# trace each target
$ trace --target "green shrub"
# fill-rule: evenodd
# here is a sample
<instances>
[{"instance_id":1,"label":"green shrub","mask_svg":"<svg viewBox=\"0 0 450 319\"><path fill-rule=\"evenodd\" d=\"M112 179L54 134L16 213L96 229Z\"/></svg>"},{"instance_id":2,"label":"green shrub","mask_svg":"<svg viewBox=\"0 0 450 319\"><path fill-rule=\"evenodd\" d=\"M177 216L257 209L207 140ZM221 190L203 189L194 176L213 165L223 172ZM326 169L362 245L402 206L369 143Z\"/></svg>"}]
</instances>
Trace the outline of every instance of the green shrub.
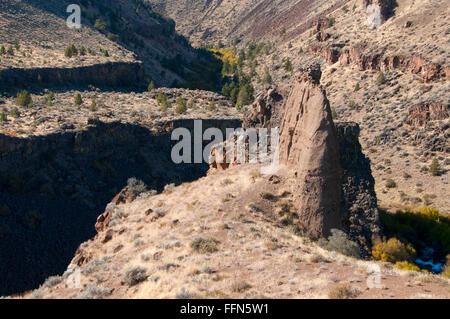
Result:
<instances>
[{"instance_id":1,"label":"green shrub","mask_svg":"<svg viewBox=\"0 0 450 319\"><path fill-rule=\"evenodd\" d=\"M248 87L244 86L239 90L237 98L236 105L238 108L242 108L243 106L251 104L253 100L253 98L251 94L251 92Z\"/></svg>"},{"instance_id":2,"label":"green shrub","mask_svg":"<svg viewBox=\"0 0 450 319\"><path fill-rule=\"evenodd\" d=\"M266 66L264 73L264 75L262 81L263 84L272 84L273 82L273 81L268 68Z\"/></svg>"},{"instance_id":3,"label":"green shrub","mask_svg":"<svg viewBox=\"0 0 450 319\"><path fill-rule=\"evenodd\" d=\"M148 91L150 92L154 90L155 86L154 81L151 81L148 86Z\"/></svg>"},{"instance_id":4,"label":"green shrub","mask_svg":"<svg viewBox=\"0 0 450 319\"><path fill-rule=\"evenodd\" d=\"M326 239L322 238L319 242L320 246L330 251L335 251L344 255L356 258L360 258L360 249L357 243L353 241L349 240L345 232L337 229L331 229L331 235Z\"/></svg>"},{"instance_id":5,"label":"green shrub","mask_svg":"<svg viewBox=\"0 0 450 319\"><path fill-rule=\"evenodd\" d=\"M383 72L379 72L379 73L376 80L376 84L380 86L381 85L385 84L386 82L386 78L384 73Z\"/></svg>"},{"instance_id":6,"label":"green shrub","mask_svg":"<svg viewBox=\"0 0 450 319\"><path fill-rule=\"evenodd\" d=\"M99 19L96 19L94 26L94 28L100 31L101 31L105 30L106 26L106 23Z\"/></svg>"},{"instance_id":7,"label":"green shrub","mask_svg":"<svg viewBox=\"0 0 450 319\"><path fill-rule=\"evenodd\" d=\"M181 114L186 112L187 111L187 107L186 102L185 100L179 97L176 102L177 104L175 111L177 114Z\"/></svg>"},{"instance_id":8,"label":"green shrub","mask_svg":"<svg viewBox=\"0 0 450 319\"><path fill-rule=\"evenodd\" d=\"M78 92L77 92L74 97L74 103L79 106L83 103L83 101L80 93Z\"/></svg>"},{"instance_id":9,"label":"green shrub","mask_svg":"<svg viewBox=\"0 0 450 319\"><path fill-rule=\"evenodd\" d=\"M2 111L0 114L0 122L6 122L7 120L7 115L5 111Z\"/></svg>"},{"instance_id":10,"label":"green shrub","mask_svg":"<svg viewBox=\"0 0 450 319\"><path fill-rule=\"evenodd\" d=\"M55 96L54 92L50 91L45 98L46 103L48 107L51 107L53 105L53 101L55 97Z\"/></svg>"},{"instance_id":11,"label":"green shrub","mask_svg":"<svg viewBox=\"0 0 450 319\"><path fill-rule=\"evenodd\" d=\"M18 94L15 99L16 104L19 106L31 108L33 103L31 96L26 90L24 90Z\"/></svg>"},{"instance_id":12,"label":"green shrub","mask_svg":"<svg viewBox=\"0 0 450 319\"><path fill-rule=\"evenodd\" d=\"M12 46L9 46L7 52L7 54L12 56L13 54L14 56L14 50Z\"/></svg>"},{"instance_id":13,"label":"green shrub","mask_svg":"<svg viewBox=\"0 0 450 319\"><path fill-rule=\"evenodd\" d=\"M6 54L6 50L3 44L0 48L0 55L5 55Z\"/></svg>"},{"instance_id":14,"label":"green shrub","mask_svg":"<svg viewBox=\"0 0 450 319\"><path fill-rule=\"evenodd\" d=\"M93 112L97 111L97 104L95 100L92 100L92 101L89 108L90 111Z\"/></svg>"},{"instance_id":15,"label":"green shrub","mask_svg":"<svg viewBox=\"0 0 450 319\"><path fill-rule=\"evenodd\" d=\"M207 109L208 111L212 111L216 110L216 103L213 101L211 101L208 106Z\"/></svg>"},{"instance_id":16,"label":"green shrub","mask_svg":"<svg viewBox=\"0 0 450 319\"><path fill-rule=\"evenodd\" d=\"M78 51L74 44L70 44L65 50L65 54L64 52L65 57L72 58L70 57L76 56L78 55Z\"/></svg>"},{"instance_id":17,"label":"green shrub","mask_svg":"<svg viewBox=\"0 0 450 319\"><path fill-rule=\"evenodd\" d=\"M115 42L116 41L118 40L119 36L115 34L109 32L107 36L108 39Z\"/></svg>"},{"instance_id":18,"label":"green shrub","mask_svg":"<svg viewBox=\"0 0 450 319\"><path fill-rule=\"evenodd\" d=\"M10 115L13 117L18 118L20 116L20 112L17 107L15 107L10 111Z\"/></svg>"},{"instance_id":19,"label":"green shrub","mask_svg":"<svg viewBox=\"0 0 450 319\"><path fill-rule=\"evenodd\" d=\"M375 259L380 261L387 262L395 263L399 261L411 261L415 258L416 253L415 249L409 244L405 244L396 238L390 238L387 242L383 241L380 242L373 247L372 254Z\"/></svg>"},{"instance_id":20,"label":"green shrub","mask_svg":"<svg viewBox=\"0 0 450 319\"><path fill-rule=\"evenodd\" d=\"M166 112L169 107L170 109L171 105L170 101L169 101L167 96L161 92L159 92L157 96L157 102L160 106L161 111Z\"/></svg>"},{"instance_id":21,"label":"green shrub","mask_svg":"<svg viewBox=\"0 0 450 319\"><path fill-rule=\"evenodd\" d=\"M156 99L158 104L161 105L166 101L168 100L168 98L164 93L160 92L158 92L157 97Z\"/></svg>"},{"instance_id":22,"label":"green shrub","mask_svg":"<svg viewBox=\"0 0 450 319\"><path fill-rule=\"evenodd\" d=\"M355 101L351 100L349 103L349 108L352 109L357 109L358 107L357 103Z\"/></svg>"},{"instance_id":23,"label":"green shrub","mask_svg":"<svg viewBox=\"0 0 450 319\"><path fill-rule=\"evenodd\" d=\"M288 72L292 72L293 70L293 66L291 61L290 58L286 58L284 59L283 60L283 68Z\"/></svg>"},{"instance_id":24,"label":"green shrub","mask_svg":"<svg viewBox=\"0 0 450 319\"><path fill-rule=\"evenodd\" d=\"M358 82L355 86L354 91L356 92L360 90L360 83Z\"/></svg>"},{"instance_id":25,"label":"green shrub","mask_svg":"<svg viewBox=\"0 0 450 319\"><path fill-rule=\"evenodd\" d=\"M335 22L335 18L329 18L327 21L327 27L329 28L334 26Z\"/></svg>"}]
</instances>

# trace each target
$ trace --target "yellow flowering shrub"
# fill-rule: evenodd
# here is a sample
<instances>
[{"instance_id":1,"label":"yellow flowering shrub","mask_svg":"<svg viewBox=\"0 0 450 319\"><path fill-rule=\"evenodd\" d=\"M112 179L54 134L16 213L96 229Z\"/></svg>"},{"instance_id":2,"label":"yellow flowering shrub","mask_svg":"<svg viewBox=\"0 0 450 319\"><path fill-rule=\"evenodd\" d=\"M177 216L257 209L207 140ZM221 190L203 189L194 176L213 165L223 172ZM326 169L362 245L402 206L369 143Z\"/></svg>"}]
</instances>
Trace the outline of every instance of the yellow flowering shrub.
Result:
<instances>
[{"instance_id":1,"label":"yellow flowering shrub","mask_svg":"<svg viewBox=\"0 0 450 319\"><path fill-rule=\"evenodd\" d=\"M407 261L397 261L395 265L396 267L402 270L415 271L420 271L420 268L414 264Z\"/></svg>"},{"instance_id":2,"label":"yellow flowering shrub","mask_svg":"<svg viewBox=\"0 0 450 319\"><path fill-rule=\"evenodd\" d=\"M375 259L380 261L387 262L395 263L399 261L412 261L416 253L415 249L409 244L405 245L396 238L391 238L387 241L382 241L377 244L373 247L372 254Z\"/></svg>"}]
</instances>

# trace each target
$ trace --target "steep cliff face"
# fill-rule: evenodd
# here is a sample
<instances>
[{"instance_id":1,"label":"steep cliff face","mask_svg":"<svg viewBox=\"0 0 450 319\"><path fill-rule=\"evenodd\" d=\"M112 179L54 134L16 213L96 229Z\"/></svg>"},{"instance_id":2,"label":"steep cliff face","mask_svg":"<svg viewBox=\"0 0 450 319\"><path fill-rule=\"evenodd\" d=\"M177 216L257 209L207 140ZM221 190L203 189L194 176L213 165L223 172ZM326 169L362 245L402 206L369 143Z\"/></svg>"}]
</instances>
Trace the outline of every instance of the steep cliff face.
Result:
<instances>
[{"instance_id":1,"label":"steep cliff face","mask_svg":"<svg viewBox=\"0 0 450 319\"><path fill-rule=\"evenodd\" d=\"M308 52L320 55L329 63L333 64L337 62L343 66L355 66L361 71L373 70L384 71L392 71L399 70L411 73L420 77L424 83L430 83L448 77L446 70L443 66L438 63L434 63L419 55L408 56L400 55L386 55L384 48L379 48L369 47L364 44L359 44L349 47L342 43L327 44L329 45L315 44L308 48Z\"/></svg>"},{"instance_id":2,"label":"steep cliff face","mask_svg":"<svg viewBox=\"0 0 450 319\"><path fill-rule=\"evenodd\" d=\"M315 239L328 236L332 228L344 229L352 240L358 243L363 257L370 256L372 244L382 233L374 188L375 182L371 171L370 160L364 155L359 141L360 129L358 123L333 121L330 106L323 88L318 84L321 77L321 70L316 64L305 69L299 77L295 79L288 99L273 87L259 97L244 116L244 127L275 128L281 124L279 145L280 149L280 162L292 172L287 179L293 180L293 197L299 225L309 236ZM236 166L236 163L215 163L213 149L210 166L209 174ZM231 139L222 146L224 152L228 143L234 143ZM281 122L276 119L282 118Z\"/></svg>"},{"instance_id":3,"label":"steep cliff face","mask_svg":"<svg viewBox=\"0 0 450 319\"><path fill-rule=\"evenodd\" d=\"M287 165L295 172L296 185L295 202L302 228L307 230L310 237L316 239L330 235L330 230L334 228L340 229L343 217L340 207L341 191L340 187L341 181L341 170L339 160L338 142L335 127L332 119L330 106L324 92L319 84L320 74L303 74L295 80L292 90L286 102L285 113L280 130L280 163Z\"/></svg>"},{"instance_id":4,"label":"steep cliff face","mask_svg":"<svg viewBox=\"0 0 450 319\"><path fill-rule=\"evenodd\" d=\"M171 149L174 143L171 139L171 131L178 127L193 128L193 120L178 120L149 127L116 122L106 123L91 119L85 129L25 138L19 138L0 134L0 273L2 280L0 287L0 296L23 292L36 287L46 278L63 272L72 258L79 244L91 238L95 233L94 225L99 213L103 211L105 206L124 186L129 178L134 177L144 181L149 189L161 191L165 185L173 183L177 185L187 181L192 181L205 175L208 168L207 164L174 164L171 158ZM203 120L203 130L212 127L240 127L241 120Z\"/></svg>"},{"instance_id":5,"label":"steep cliff face","mask_svg":"<svg viewBox=\"0 0 450 319\"><path fill-rule=\"evenodd\" d=\"M112 62L104 64L96 64L89 66L58 68L12 68L0 70L0 89L2 92L20 89L28 89L34 87L68 87L75 85L79 87L91 85L98 87L116 88L121 87L134 87L144 82L145 78L144 68L142 62Z\"/></svg>"},{"instance_id":6,"label":"steep cliff face","mask_svg":"<svg viewBox=\"0 0 450 319\"><path fill-rule=\"evenodd\" d=\"M408 114L407 124L414 126L425 126L428 122L432 121L441 120L447 120L450 116L450 104L442 104L434 101L426 103L420 103L411 107Z\"/></svg>"}]
</instances>

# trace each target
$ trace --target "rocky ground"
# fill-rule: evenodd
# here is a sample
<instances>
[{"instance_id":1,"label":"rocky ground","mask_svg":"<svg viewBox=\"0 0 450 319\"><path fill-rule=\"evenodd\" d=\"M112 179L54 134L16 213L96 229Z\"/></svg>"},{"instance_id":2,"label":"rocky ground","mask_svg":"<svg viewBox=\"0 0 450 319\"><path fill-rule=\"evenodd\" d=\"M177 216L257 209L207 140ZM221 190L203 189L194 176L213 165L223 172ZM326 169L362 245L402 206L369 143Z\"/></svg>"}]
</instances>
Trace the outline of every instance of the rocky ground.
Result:
<instances>
[{"instance_id":1,"label":"rocky ground","mask_svg":"<svg viewBox=\"0 0 450 319\"><path fill-rule=\"evenodd\" d=\"M294 191L291 178L286 178L286 170L281 170L277 176L281 182L273 185L273 177L261 175L258 166L247 165L216 173L192 183L186 183L176 188L168 188L161 194L155 196L143 193L133 202L109 204L108 209L114 216L107 227L93 239L81 245L71 267L63 276L50 278L38 289L20 296L26 298L245 298L327 298L344 285L350 292L350 298L450 298L449 281L440 276L396 270L391 264L357 260L324 250L293 232L291 228L280 223L273 214L286 202L291 201ZM373 281L374 264L380 267L380 285L375 288L369 284ZM71 286L72 278L80 278L79 287ZM266 194L273 194L277 199L268 200ZM78 272L81 277L74 277Z\"/></svg>"},{"instance_id":2,"label":"rocky ground","mask_svg":"<svg viewBox=\"0 0 450 319\"><path fill-rule=\"evenodd\" d=\"M235 119L243 116L230 102L220 95L209 91L161 88L148 92L133 92L127 93L95 91L66 91L55 94L50 107L48 103L48 91L38 95L31 94L34 106L30 108L17 106L13 98L4 98L0 100L1 107L7 115L7 120L0 123L0 130L5 134L21 137L40 135L46 135L59 132L80 130L85 127L88 119L96 119L106 123L115 122L128 123L151 127L160 122L170 121L176 119L197 119L206 118ZM166 96L171 106L166 110L162 109L156 98L160 92ZM186 111L180 114L176 114L177 98L181 98L186 104ZM83 101L81 105L75 104L74 97L79 92ZM11 115L11 111L17 107L20 115L16 117ZM212 102L215 108L210 108Z\"/></svg>"}]
</instances>

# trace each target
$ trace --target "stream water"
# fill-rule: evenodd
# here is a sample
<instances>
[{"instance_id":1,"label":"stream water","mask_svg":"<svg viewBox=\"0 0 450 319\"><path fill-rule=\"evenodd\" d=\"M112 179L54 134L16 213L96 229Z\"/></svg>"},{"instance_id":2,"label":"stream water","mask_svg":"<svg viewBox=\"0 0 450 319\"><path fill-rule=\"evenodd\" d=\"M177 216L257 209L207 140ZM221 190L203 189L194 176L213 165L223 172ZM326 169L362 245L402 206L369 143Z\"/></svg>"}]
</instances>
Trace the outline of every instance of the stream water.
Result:
<instances>
[{"instance_id":1,"label":"stream water","mask_svg":"<svg viewBox=\"0 0 450 319\"><path fill-rule=\"evenodd\" d=\"M439 260L437 256L438 255L435 250L434 248L428 247L427 248L421 251L420 253L420 257L415 260L415 263L419 268L427 270L433 273L437 274L441 273L444 265L444 263Z\"/></svg>"}]
</instances>

